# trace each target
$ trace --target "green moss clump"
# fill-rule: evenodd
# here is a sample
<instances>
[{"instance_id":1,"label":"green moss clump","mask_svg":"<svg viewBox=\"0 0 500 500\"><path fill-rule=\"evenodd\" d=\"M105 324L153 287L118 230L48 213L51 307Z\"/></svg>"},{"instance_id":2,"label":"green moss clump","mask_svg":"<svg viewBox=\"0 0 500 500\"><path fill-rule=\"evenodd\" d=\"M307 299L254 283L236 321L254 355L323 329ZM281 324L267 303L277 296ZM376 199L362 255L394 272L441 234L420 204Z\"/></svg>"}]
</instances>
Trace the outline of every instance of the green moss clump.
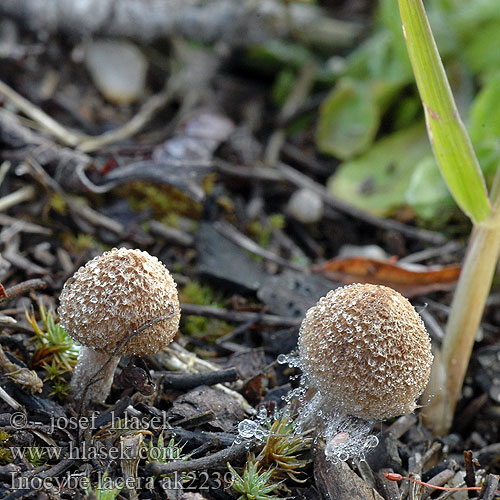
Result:
<instances>
[{"instance_id":1,"label":"green moss clump","mask_svg":"<svg viewBox=\"0 0 500 500\"><path fill-rule=\"evenodd\" d=\"M194 315L190 315L183 318L183 332L187 334L208 337L212 337L216 338L226 333L231 330L231 326L225 321ZM219 307L223 307L222 297L213 290L210 286L204 285L194 281L190 281L179 292L180 301L198 305L207 305Z\"/></svg>"},{"instance_id":2,"label":"green moss clump","mask_svg":"<svg viewBox=\"0 0 500 500\"><path fill-rule=\"evenodd\" d=\"M196 220L200 218L202 208L201 204L195 202L185 194L177 189L167 185L161 185L140 181L136 181L115 190L120 197L126 197L129 201L130 205L134 210L139 211L152 210L153 218L168 225L175 226L179 216L191 218Z\"/></svg>"},{"instance_id":3,"label":"green moss clump","mask_svg":"<svg viewBox=\"0 0 500 500\"><path fill-rule=\"evenodd\" d=\"M249 235L262 247L267 248L269 244L273 231L284 228L285 224L285 218L283 214L274 213L270 215L264 222L257 220L251 222L248 226Z\"/></svg>"},{"instance_id":4,"label":"green moss clump","mask_svg":"<svg viewBox=\"0 0 500 500\"><path fill-rule=\"evenodd\" d=\"M6 465L13 462L13 457L11 451L8 447L2 446L7 443L11 436L7 431L0 430L0 465Z\"/></svg>"}]
</instances>

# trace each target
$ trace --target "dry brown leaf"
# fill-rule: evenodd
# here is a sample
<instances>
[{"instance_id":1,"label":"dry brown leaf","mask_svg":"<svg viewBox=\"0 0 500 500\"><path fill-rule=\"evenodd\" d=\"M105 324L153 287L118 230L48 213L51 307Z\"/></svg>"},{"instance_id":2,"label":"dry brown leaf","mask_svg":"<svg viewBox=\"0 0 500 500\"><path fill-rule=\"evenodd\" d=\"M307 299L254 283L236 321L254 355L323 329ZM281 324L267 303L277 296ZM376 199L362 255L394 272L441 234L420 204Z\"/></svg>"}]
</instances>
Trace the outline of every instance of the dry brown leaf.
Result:
<instances>
[{"instance_id":1,"label":"dry brown leaf","mask_svg":"<svg viewBox=\"0 0 500 500\"><path fill-rule=\"evenodd\" d=\"M312 267L313 272L319 273L334 281L341 281L346 284L357 283L368 283L388 286L398 291L406 297L413 297L435 291L449 290L454 287L458 279L461 269L458 265L428 267L424 266L407 265L398 262L393 259L382 260L360 257L352 257L348 258L334 258L319 266Z\"/></svg>"}]
</instances>

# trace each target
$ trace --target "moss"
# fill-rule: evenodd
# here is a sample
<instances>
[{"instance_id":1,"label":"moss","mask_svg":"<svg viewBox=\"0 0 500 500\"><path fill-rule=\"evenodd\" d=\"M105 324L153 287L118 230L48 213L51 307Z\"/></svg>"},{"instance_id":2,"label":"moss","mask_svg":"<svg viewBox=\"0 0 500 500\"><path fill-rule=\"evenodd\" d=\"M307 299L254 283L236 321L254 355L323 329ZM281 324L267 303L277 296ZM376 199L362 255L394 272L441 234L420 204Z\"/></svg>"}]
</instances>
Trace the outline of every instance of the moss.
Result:
<instances>
[{"instance_id":1,"label":"moss","mask_svg":"<svg viewBox=\"0 0 500 500\"><path fill-rule=\"evenodd\" d=\"M13 462L13 457L11 451L8 447L2 446L7 443L11 436L7 431L0 430L0 465L6 465Z\"/></svg>"},{"instance_id":2,"label":"moss","mask_svg":"<svg viewBox=\"0 0 500 500\"><path fill-rule=\"evenodd\" d=\"M285 225L285 218L283 214L274 213L270 215L264 222L257 220L251 222L248 226L248 230L250 237L254 238L260 246L267 248L270 242L272 234L275 230L282 229Z\"/></svg>"},{"instance_id":3,"label":"moss","mask_svg":"<svg viewBox=\"0 0 500 500\"><path fill-rule=\"evenodd\" d=\"M97 244L95 237L91 234L79 233L75 235L70 232L64 232L61 237L61 243L64 248L71 254L79 254L85 251L90 248L95 248Z\"/></svg>"},{"instance_id":4,"label":"moss","mask_svg":"<svg viewBox=\"0 0 500 500\"><path fill-rule=\"evenodd\" d=\"M9 433L3 430L0 430L0 445L4 445L10 438L11 437Z\"/></svg>"},{"instance_id":5,"label":"moss","mask_svg":"<svg viewBox=\"0 0 500 500\"><path fill-rule=\"evenodd\" d=\"M205 337L218 337L230 331L231 327L228 323L224 321L206 317L193 315L183 317L183 332L192 335L202 335ZM216 293L210 286L201 284L194 281L190 281L182 289L179 293L180 301L198 305L207 305L219 307L223 307L223 303L221 295Z\"/></svg>"},{"instance_id":6,"label":"moss","mask_svg":"<svg viewBox=\"0 0 500 500\"><path fill-rule=\"evenodd\" d=\"M149 182L137 181L115 190L118 196L127 198L132 208L137 211L152 210L153 218L166 224L175 226L179 216L190 217L188 218L199 219L202 209L201 204L197 203L192 200L184 193L177 189L167 185L154 184Z\"/></svg>"},{"instance_id":7,"label":"moss","mask_svg":"<svg viewBox=\"0 0 500 500\"><path fill-rule=\"evenodd\" d=\"M57 213L64 216L68 214L68 209L66 201L61 195L57 193L53 193L49 200L49 207Z\"/></svg>"},{"instance_id":8,"label":"moss","mask_svg":"<svg viewBox=\"0 0 500 500\"><path fill-rule=\"evenodd\" d=\"M210 286L206 285L202 285L195 281L190 281L185 285L180 293L181 302L182 301L198 305L220 305L220 296L217 296Z\"/></svg>"},{"instance_id":9,"label":"moss","mask_svg":"<svg viewBox=\"0 0 500 500\"><path fill-rule=\"evenodd\" d=\"M13 462L13 457L10 449L5 447L0 447L0 465L6 465Z\"/></svg>"},{"instance_id":10,"label":"moss","mask_svg":"<svg viewBox=\"0 0 500 500\"><path fill-rule=\"evenodd\" d=\"M47 463L47 454L44 449L40 447L35 445L28 448L25 453L25 457L34 467L39 467Z\"/></svg>"},{"instance_id":11,"label":"moss","mask_svg":"<svg viewBox=\"0 0 500 500\"><path fill-rule=\"evenodd\" d=\"M65 330L60 323L54 310L47 310L43 304L39 304L39 310L42 326L39 325L35 317L35 312L29 313L25 310L25 315L26 319L32 328L35 334L34 342L36 347L36 350L31 360L32 367L36 367L54 361L59 366L61 374L65 371L72 371L73 367L76 363L79 352L79 348L72 338L68 336Z\"/></svg>"}]
</instances>

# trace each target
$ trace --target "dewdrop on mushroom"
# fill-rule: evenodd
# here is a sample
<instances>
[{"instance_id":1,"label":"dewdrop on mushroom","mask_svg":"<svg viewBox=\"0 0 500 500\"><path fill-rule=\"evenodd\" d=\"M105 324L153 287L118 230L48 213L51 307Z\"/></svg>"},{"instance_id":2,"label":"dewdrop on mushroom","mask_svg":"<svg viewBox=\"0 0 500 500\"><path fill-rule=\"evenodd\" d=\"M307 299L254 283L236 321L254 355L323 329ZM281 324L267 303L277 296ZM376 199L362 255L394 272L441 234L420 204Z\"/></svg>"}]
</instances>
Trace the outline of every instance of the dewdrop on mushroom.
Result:
<instances>
[{"instance_id":1,"label":"dewdrop on mushroom","mask_svg":"<svg viewBox=\"0 0 500 500\"><path fill-rule=\"evenodd\" d=\"M115 248L87 262L65 284L60 297L59 315L61 324L69 335L82 346L71 382L72 391L76 399L80 399L85 388L101 368L108 363L98 376L99 381L88 386L86 399L104 402L110 391L114 373L121 356L146 356L158 352L172 341L178 329L180 318L180 306L175 282L166 267L155 257L144 251ZM133 332L162 315L166 318L151 325L125 342L116 354L112 356L114 350Z\"/></svg>"},{"instance_id":2,"label":"dewdrop on mushroom","mask_svg":"<svg viewBox=\"0 0 500 500\"><path fill-rule=\"evenodd\" d=\"M368 284L355 284L331 291L307 312L299 332L299 356L298 363L311 387L317 391L305 413L310 415L322 410L323 417L320 426L327 443L326 452L330 457L343 459L362 454L370 440L369 431L374 422L413 412L417 406L417 400L428 383L433 358L429 336L420 317L408 300L400 294L388 287Z\"/></svg>"}]
</instances>

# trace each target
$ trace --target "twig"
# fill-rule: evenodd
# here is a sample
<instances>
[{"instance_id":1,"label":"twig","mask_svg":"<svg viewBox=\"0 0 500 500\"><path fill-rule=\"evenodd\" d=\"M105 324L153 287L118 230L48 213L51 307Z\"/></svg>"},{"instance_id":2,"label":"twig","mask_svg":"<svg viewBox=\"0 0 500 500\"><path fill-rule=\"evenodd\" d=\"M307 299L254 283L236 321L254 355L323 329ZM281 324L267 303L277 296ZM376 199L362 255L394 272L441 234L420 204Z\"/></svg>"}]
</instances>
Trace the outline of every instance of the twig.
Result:
<instances>
[{"instance_id":1,"label":"twig","mask_svg":"<svg viewBox=\"0 0 500 500\"><path fill-rule=\"evenodd\" d=\"M11 167L11 162L7 161L4 161L0 166L0 186L1 186L5 178Z\"/></svg>"},{"instance_id":2,"label":"twig","mask_svg":"<svg viewBox=\"0 0 500 500\"><path fill-rule=\"evenodd\" d=\"M162 363L170 369L180 370L192 372L200 371L218 371L219 368L207 361L201 359L195 354L188 351L175 342L173 342L162 351L165 353L169 353L169 357L164 357ZM246 412L251 413L256 412L253 408L240 393L222 384L216 384L214 387L222 391L233 398L238 401L241 406Z\"/></svg>"},{"instance_id":3,"label":"twig","mask_svg":"<svg viewBox=\"0 0 500 500\"><path fill-rule=\"evenodd\" d=\"M83 134L73 132L68 129L55 120L3 82L0 80L0 95L14 103L20 110L36 122L41 125L50 133L65 145L76 147L81 152L87 153L95 151L105 146L124 139L133 135L140 131L151 119L155 114L171 100L175 93L175 83L170 83L164 91L158 94L153 96L144 103L138 113L131 118L125 125L116 129L94 137Z\"/></svg>"},{"instance_id":4,"label":"twig","mask_svg":"<svg viewBox=\"0 0 500 500\"><path fill-rule=\"evenodd\" d=\"M415 263L419 262L436 257L438 257L456 252L463 249L465 246L455 241L451 241L442 246L428 248L423 250L406 256L399 259L399 262L410 263Z\"/></svg>"},{"instance_id":5,"label":"twig","mask_svg":"<svg viewBox=\"0 0 500 500\"><path fill-rule=\"evenodd\" d=\"M22 232L27 233L48 235L52 234L52 230L37 224L17 218L9 216L5 214L0 214L0 225L5 226L12 226L16 225L16 232ZM1 231L4 233L5 229Z\"/></svg>"},{"instance_id":6,"label":"twig","mask_svg":"<svg viewBox=\"0 0 500 500\"><path fill-rule=\"evenodd\" d=\"M426 309L422 309L419 313L422 317L432 339L441 342L444 337L444 330L433 315L428 311Z\"/></svg>"},{"instance_id":7,"label":"twig","mask_svg":"<svg viewBox=\"0 0 500 500\"><path fill-rule=\"evenodd\" d=\"M404 415L398 418L395 422L391 424L388 430L397 440L408 431L417 421L417 417L413 413L408 415Z\"/></svg>"},{"instance_id":8,"label":"twig","mask_svg":"<svg viewBox=\"0 0 500 500\"><path fill-rule=\"evenodd\" d=\"M480 500L493 500L497 492L499 484L499 476L494 474L489 474L486 482L484 488L479 496Z\"/></svg>"},{"instance_id":9,"label":"twig","mask_svg":"<svg viewBox=\"0 0 500 500\"><path fill-rule=\"evenodd\" d=\"M240 232L230 224L225 221L217 221L212 224L215 230L234 243L240 246L246 250L265 259L275 263L281 266L289 268L301 272L305 272L305 268L289 261L263 248L252 240Z\"/></svg>"},{"instance_id":10,"label":"twig","mask_svg":"<svg viewBox=\"0 0 500 500\"><path fill-rule=\"evenodd\" d=\"M163 432L170 437L175 437L177 441L184 441L188 442L193 446L198 446L210 441L214 446L221 447L221 446L228 447L232 445L236 435L224 432L216 432L194 431L184 429L184 428L175 426L170 429L164 429Z\"/></svg>"},{"instance_id":11,"label":"twig","mask_svg":"<svg viewBox=\"0 0 500 500\"><path fill-rule=\"evenodd\" d=\"M312 173L326 176L331 174L331 167L315 159L312 155L305 152L299 147L289 142L288 142L283 145L282 152L285 157L291 160L293 164L296 164L301 166ZM321 103L326 97L326 95L322 96Z\"/></svg>"},{"instance_id":12,"label":"twig","mask_svg":"<svg viewBox=\"0 0 500 500\"><path fill-rule=\"evenodd\" d=\"M437 441L436 441L434 442L433 442L429 449L422 455L421 459L417 462L416 467L420 469L421 470L430 459L436 454L441 451L443 446L441 442Z\"/></svg>"},{"instance_id":13,"label":"twig","mask_svg":"<svg viewBox=\"0 0 500 500\"><path fill-rule=\"evenodd\" d=\"M17 190L1 198L0 199L0 210L5 210L26 201L31 201L34 197L36 192L34 186L28 185Z\"/></svg>"},{"instance_id":14,"label":"twig","mask_svg":"<svg viewBox=\"0 0 500 500\"><path fill-rule=\"evenodd\" d=\"M259 317L255 319L248 320L250 321L245 322L226 334L222 336L217 338L215 342L217 346L218 345L222 346L230 340L236 336L246 331L256 324L265 314L264 310L263 312L259 313Z\"/></svg>"},{"instance_id":15,"label":"twig","mask_svg":"<svg viewBox=\"0 0 500 500\"><path fill-rule=\"evenodd\" d=\"M149 226L149 231L150 233L164 238L168 241L181 246L192 247L194 244L194 237L190 234L186 232L173 227L167 226L167 225L155 220L151 220L148 222Z\"/></svg>"},{"instance_id":16,"label":"twig","mask_svg":"<svg viewBox=\"0 0 500 500\"><path fill-rule=\"evenodd\" d=\"M291 327L300 325L302 318L294 318L269 314L265 314L243 311L231 311L227 309L219 308L212 306L206 306L184 303L181 306L183 314L192 315L196 315L215 318L227 321L240 322L247 322L251 321L257 323L267 326L278 326Z\"/></svg>"},{"instance_id":17,"label":"twig","mask_svg":"<svg viewBox=\"0 0 500 500\"><path fill-rule=\"evenodd\" d=\"M0 466L0 480L12 480L13 477L21 473L21 468L19 465L15 465L11 463L9 464Z\"/></svg>"},{"instance_id":18,"label":"twig","mask_svg":"<svg viewBox=\"0 0 500 500\"><path fill-rule=\"evenodd\" d=\"M69 208L75 217L82 217L90 223L95 226L101 227L119 235L125 233L125 227L120 223L109 217L103 215L83 203L77 199L67 194L56 181L49 176L38 162L30 156L27 160L27 165L31 170L35 178L43 185L62 196L66 202Z\"/></svg>"},{"instance_id":19,"label":"twig","mask_svg":"<svg viewBox=\"0 0 500 500\"><path fill-rule=\"evenodd\" d=\"M163 380L163 387L166 389L174 389L189 390L204 385L214 385L220 383L234 382L239 379L239 374L235 368L231 368L212 372L190 373L166 372L156 372L166 377Z\"/></svg>"},{"instance_id":20,"label":"twig","mask_svg":"<svg viewBox=\"0 0 500 500\"><path fill-rule=\"evenodd\" d=\"M40 124L60 141L67 145L74 146L80 142L83 136L70 131L48 115L38 107L33 104L10 87L0 80L0 95L12 102L25 114Z\"/></svg>"},{"instance_id":21,"label":"twig","mask_svg":"<svg viewBox=\"0 0 500 500\"><path fill-rule=\"evenodd\" d=\"M23 333L33 334L32 330L26 327L9 317L4 316L0 316L0 328L3 329L8 329L16 332Z\"/></svg>"},{"instance_id":22,"label":"twig","mask_svg":"<svg viewBox=\"0 0 500 500\"><path fill-rule=\"evenodd\" d=\"M217 159L214 164L218 171L228 175L245 179L252 179L270 182L282 182L286 181L285 177L277 170L264 167L255 166L251 167L240 165L233 165L220 159Z\"/></svg>"},{"instance_id":23,"label":"twig","mask_svg":"<svg viewBox=\"0 0 500 500\"><path fill-rule=\"evenodd\" d=\"M213 470L219 467L225 467L227 462L235 461L245 456L247 452L251 451L257 446L255 442L248 441L230 447L215 453L207 457L203 457L186 461L174 461L167 463L152 462L146 465L145 472L148 475L158 475L176 472L185 472L205 470Z\"/></svg>"},{"instance_id":24,"label":"twig","mask_svg":"<svg viewBox=\"0 0 500 500\"><path fill-rule=\"evenodd\" d=\"M465 477L465 482L468 487L476 486L476 480L475 469L473 461L473 455L471 450L464 450L463 455L464 455Z\"/></svg>"},{"instance_id":25,"label":"twig","mask_svg":"<svg viewBox=\"0 0 500 500\"><path fill-rule=\"evenodd\" d=\"M158 94L153 96L146 101L136 115L135 115L123 126L95 137L90 137L79 144L77 148L80 152L88 153L96 151L103 147L134 135L140 131L153 117L160 109L166 106L168 102L172 99L176 91L175 84L170 83L164 91Z\"/></svg>"},{"instance_id":26,"label":"twig","mask_svg":"<svg viewBox=\"0 0 500 500\"><path fill-rule=\"evenodd\" d=\"M175 425L184 428L196 428L213 421L217 418L215 413L212 409L186 417L180 419L175 421Z\"/></svg>"},{"instance_id":27,"label":"twig","mask_svg":"<svg viewBox=\"0 0 500 500\"><path fill-rule=\"evenodd\" d=\"M23 407L13 398L1 387L0 388L0 399L1 399L15 410L19 410Z\"/></svg>"},{"instance_id":28,"label":"twig","mask_svg":"<svg viewBox=\"0 0 500 500\"><path fill-rule=\"evenodd\" d=\"M46 288L47 284L44 280L40 279L31 279L12 286L6 289L5 290L5 295L0 298L0 304L11 299L16 296L27 292L31 290L35 290L42 289Z\"/></svg>"},{"instance_id":29,"label":"twig","mask_svg":"<svg viewBox=\"0 0 500 500\"><path fill-rule=\"evenodd\" d=\"M23 256L18 252L20 241L19 234L15 234L11 239L7 247L3 253L3 257L12 264L18 268L25 270L28 274L48 274L48 270L32 262L28 259Z\"/></svg>"},{"instance_id":30,"label":"twig","mask_svg":"<svg viewBox=\"0 0 500 500\"><path fill-rule=\"evenodd\" d=\"M456 475L451 469L444 469L428 480L426 485L430 488L435 487L442 487ZM434 492L431 490L426 490L421 497L421 500L426 500Z\"/></svg>"},{"instance_id":31,"label":"twig","mask_svg":"<svg viewBox=\"0 0 500 500\"><path fill-rule=\"evenodd\" d=\"M380 218L366 212L350 204L332 196L323 186L308 177L297 170L283 163L279 162L275 166L283 175L287 180L299 187L306 187L317 193L321 197L325 203L335 209L372 225L387 230L396 231L408 237L429 242L436 245L441 245L445 243L446 239L442 234L435 232L412 227L391 219Z\"/></svg>"}]
</instances>

